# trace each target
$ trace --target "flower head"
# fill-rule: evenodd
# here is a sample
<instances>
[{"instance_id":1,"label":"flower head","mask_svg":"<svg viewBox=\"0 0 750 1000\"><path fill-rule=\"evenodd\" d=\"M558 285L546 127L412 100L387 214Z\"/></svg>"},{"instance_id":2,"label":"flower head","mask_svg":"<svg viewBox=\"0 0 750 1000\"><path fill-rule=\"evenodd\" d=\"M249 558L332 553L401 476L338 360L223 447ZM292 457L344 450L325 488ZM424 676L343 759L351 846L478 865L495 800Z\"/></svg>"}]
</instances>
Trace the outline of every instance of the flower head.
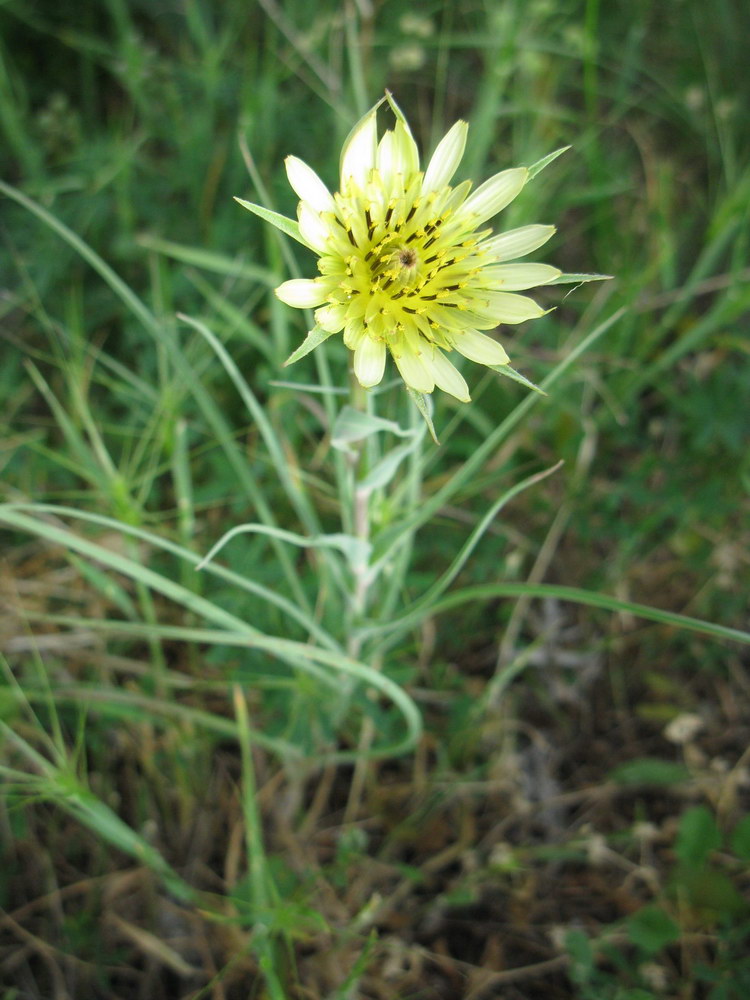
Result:
<instances>
[{"instance_id":1,"label":"flower head","mask_svg":"<svg viewBox=\"0 0 750 1000\"><path fill-rule=\"evenodd\" d=\"M430 394L436 386L463 401L470 399L466 381L446 355L454 350L473 361L492 367L508 364L505 348L485 332L503 323L515 324L544 315L544 310L530 298L516 292L553 281L561 271L542 263L506 263L543 245L555 231L553 226L531 225L494 235L486 224L518 195L530 175L526 167L502 170L471 193L470 181L450 186L466 145L468 125L459 120L440 141L425 170L421 171L417 147L402 113L388 95L397 123L377 141L377 105L358 122L343 145L339 190L333 195L309 166L292 155L286 159L287 178L300 199L298 214L300 238L319 255L317 278L286 281L275 292L282 301L297 308L315 308L316 326L289 360L294 361L331 335L343 332L344 343L353 353L353 370L362 387L376 386L382 378L389 352L408 388Z\"/></svg>"}]
</instances>

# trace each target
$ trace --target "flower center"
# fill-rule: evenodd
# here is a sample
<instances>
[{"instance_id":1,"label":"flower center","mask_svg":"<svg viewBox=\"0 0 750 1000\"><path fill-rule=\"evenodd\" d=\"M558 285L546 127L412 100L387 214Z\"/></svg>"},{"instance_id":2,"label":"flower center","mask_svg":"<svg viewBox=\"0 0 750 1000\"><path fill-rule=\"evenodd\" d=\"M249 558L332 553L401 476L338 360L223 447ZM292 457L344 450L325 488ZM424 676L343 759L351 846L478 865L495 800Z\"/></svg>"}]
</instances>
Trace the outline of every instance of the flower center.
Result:
<instances>
[{"instance_id":1,"label":"flower center","mask_svg":"<svg viewBox=\"0 0 750 1000\"><path fill-rule=\"evenodd\" d=\"M419 267L419 257L415 249L405 246L398 249L393 255L390 262L391 267L390 270L399 284L413 287L418 277Z\"/></svg>"},{"instance_id":2,"label":"flower center","mask_svg":"<svg viewBox=\"0 0 750 1000\"><path fill-rule=\"evenodd\" d=\"M403 248L398 255L399 262L403 268L412 268L416 266L417 260L417 254L412 248Z\"/></svg>"}]
</instances>

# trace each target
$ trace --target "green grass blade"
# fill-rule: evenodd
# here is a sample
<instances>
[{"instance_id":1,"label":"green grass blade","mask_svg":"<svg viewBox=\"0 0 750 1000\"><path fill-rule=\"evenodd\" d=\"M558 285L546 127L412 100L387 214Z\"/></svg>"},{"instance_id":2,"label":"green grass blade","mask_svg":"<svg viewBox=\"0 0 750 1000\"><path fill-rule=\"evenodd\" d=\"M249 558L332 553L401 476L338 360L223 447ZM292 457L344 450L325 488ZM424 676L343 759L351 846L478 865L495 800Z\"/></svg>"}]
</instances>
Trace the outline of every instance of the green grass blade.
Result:
<instances>
[{"instance_id":1,"label":"green grass blade","mask_svg":"<svg viewBox=\"0 0 750 1000\"><path fill-rule=\"evenodd\" d=\"M386 746L369 751L368 756L387 756L405 752L414 745L421 731L421 719L412 699L396 684L383 674L358 661L334 651L321 649L289 639L266 635L230 613L169 579L130 559L79 536L68 530L30 516L11 505L0 505L0 521L94 560L169 598L190 611L244 639L248 647L263 650L298 669L304 669L308 663L325 665L376 689L393 702L403 717L407 730L404 737ZM336 760L356 759L357 751L336 754ZM113 631L117 629L117 623L112 623Z\"/></svg>"},{"instance_id":2,"label":"green grass blade","mask_svg":"<svg viewBox=\"0 0 750 1000\"><path fill-rule=\"evenodd\" d=\"M459 489L475 475L489 456L495 452L500 444L521 421L543 396L536 394L529 394L514 409L476 449L442 487L422 503L420 507L390 532L384 532L378 548L380 556L387 557L392 546L397 544L402 531L413 531L428 522L441 507L451 499ZM587 335L562 359L542 382L540 388L546 393L596 341L609 331L626 311L622 307Z\"/></svg>"},{"instance_id":3,"label":"green grass blade","mask_svg":"<svg viewBox=\"0 0 750 1000\"><path fill-rule=\"evenodd\" d=\"M30 514L70 517L116 531L174 555L184 562L196 569L202 560L201 556L165 538L134 525L124 523L105 515L96 514L76 508L55 505L37 504L13 504L6 507L0 506L0 521L7 509ZM205 571L266 601L286 614L325 648L339 650L340 646L333 637L318 624L314 618L275 590L266 587L217 564L206 565Z\"/></svg>"},{"instance_id":4,"label":"green grass blade","mask_svg":"<svg viewBox=\"0 0 750 1000\"><path fill-rule=\"evenodd\" d=\"M201 248L183 245L148 234L137 237L137 243L144 248L184 264L237 279L247 279L271 288L278 286L283 281L277 273L266 268L247 263L241 260Z\"/></svg>"},{"instance_id":5,"label":"green grass blade","mask_svg":"<svg viewBox=\"0 0 750 1000\"><path fill-rule=\"evenodd\" d=\"M608 595L582 589L549 584L508 583L483 585L465 588L439 600L429 611L422 612L420 616L435 615L473 601L507 597L523 597L552 598L618 613L628 614L661 624L698 633L715 638L750 644L750 632L733 628L649 606L619 599ZM405 623L402 618L383 625L367 627L361 630L361 636L365 638L403 627ZM413 627L421 618L416 617L407 624Z\"/></svg>"}]
</instances>

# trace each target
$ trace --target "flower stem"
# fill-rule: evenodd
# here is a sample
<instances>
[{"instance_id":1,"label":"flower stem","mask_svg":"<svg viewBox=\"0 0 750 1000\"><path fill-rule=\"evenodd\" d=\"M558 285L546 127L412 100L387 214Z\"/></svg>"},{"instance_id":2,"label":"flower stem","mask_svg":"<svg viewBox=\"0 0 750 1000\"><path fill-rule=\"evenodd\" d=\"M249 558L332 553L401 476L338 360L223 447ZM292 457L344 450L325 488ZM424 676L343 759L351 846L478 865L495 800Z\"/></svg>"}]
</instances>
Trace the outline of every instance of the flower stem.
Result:
<instances>
[{"instance_id":1,"label":"flower stem","mask_svg":"<svg viewBox=\"0 0 750 1000\"><path fill-rule=\"evenodd\" d=\"M371 489L362 485L368 472L369 460L367 440L358 442L350 458L352 482L351 489L351 513L350 518L354 536L365 543L370 541L371 526L370 519L370 505ZM363 562L357 564L353 571L353 588L350 600L349 615L349 634L347 642L347 652L354 658L358 657L362 643L354 633L366 610L370 580L369 565ZM365 413L372 413L371 398L352 373L350 385L350 407Z\"/></svg>"},{"instance_id":2,"label":"flower stem","mask_svg":"<svg viewBox=\"0 0 750 1000\"><path fill-rule=\"evenodd\" d=\"M370 542L371 526L371 488L362 485L369 467L368 441L362 440L350 459L352 467L351 520L355 537L364 542ZM371 584L369 563L363 561L355 566L353 573L353 584L349 609L349 633L347 639L347 654L356 660L360 657L362 642L357 628L366 613ZM369 715L363 720L358 745L359 754L355 766L345 812L344 823L353 822L359 810L368 766L368 752L375 734L375 726ZM350 385L350 405L361 412L372 412L372 398L352 373ZM372 667L378 670L379 664Z\"/></svg>"}]
</instances>

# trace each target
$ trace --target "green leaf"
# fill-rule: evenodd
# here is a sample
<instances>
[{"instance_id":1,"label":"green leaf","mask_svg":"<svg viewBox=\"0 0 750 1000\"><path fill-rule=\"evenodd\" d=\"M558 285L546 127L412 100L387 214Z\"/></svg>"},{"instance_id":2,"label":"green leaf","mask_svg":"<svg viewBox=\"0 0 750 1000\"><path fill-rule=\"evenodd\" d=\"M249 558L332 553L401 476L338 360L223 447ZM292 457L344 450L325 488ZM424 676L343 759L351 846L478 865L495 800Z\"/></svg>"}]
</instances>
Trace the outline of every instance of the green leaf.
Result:
<instances>
[{"instance_id":1,"label":"green leaf","mask_svg":"<svg viewBox=\"0 0 750 1000\"><path fill-rule=\"evenodd\" d=\"M609 779L620 785L675 785L689 780L690 775L687 769L681 764L655 758L637 758L616 767L609 774Z\"/></svg>"},{"instance_id":2,"label":"green leaf","mask_svg":"<svg viewBox=\"0 0 750 1000\"><path fill-rule=\"evenodd\" d=\"M520 373L518 372L509 365L499 365L495 366L488 366L494 371L505 376L531 390L545 396L545 392Z\"/></svg>"},{"instance_id":3,"label":"green leaf","mask_svg":"<svg viewBox=\"0 0 750 1000\"><path fill-rule=\"evenodd\" d=\"M382 458L370 471L361 484L362 489L378 489L387 485L393 477L402 461L412 452L418 443L418 438L414 441L394 448L388 451Z\"/></svg>"},{"instance_id":4,"label":"green leaf","mask_svg":"<svg viewBox=\"0 0 750 1000\"><path fill-rule=\"evenodd\" d=\"M272 288L281 283L282 278L269 269L248 263L238 258L195 247L180 244L160 238L151 234L141 234L136 239L137 245L170 258L192 266L216 273L258 281ZM248 208L249 203L239 202Z\"/></svg>"},{"instance_id":5,"label":"green leaf","mask_svg":"<svg viewBox=\"0 0 750 1000\"><path fill-rule=\"evenodd\" d=\"M748 904L728 874L709 865L698 867L682 864L677 866L669 882L669 890L683 905L686 901L692 909L691 919L698 922L705 927L710 927L723 918L737 916L748 912Z\"/></svg>"},{"instance_id":6,"label":"green leaf","mask_svg":"<svg viewBox=\"0 0 750 1000\"><path fill-rule=\"evenodd\" d=\"M721 846L722 837L712 812L708 807L701 805L687 810L681 818L675 848L676 855L684 863L692 867L699 867L703 865L710 854Z\"/></svg>"},{"instance_id":7,"label":"green leaf","mask_svg":"<svg viewBox=\"0 0 750 1000\"><path fill-rule=\"evenodd\" d=\"M545 283L545 287L549 286L565 284L582 284L587 282L596 281L611 280L614 276L594 273L564 273Z\"/></svg>"},{"instance_id":8,"label":"green leaf","mask_svg":"<svg viewBox=\"0 0 750 1000\"><path fill-rule=\"evenodd\" d=\"M226 544L238 535L245 534L259 534L304 548L332 548L341 551L351 565L366 565L371 551L371 545L362 539L342 533L321 534L313 537L309 537L278 528L257 523L249 523L236 526L225 533L196 566L196 570L201 570L209 564Z\"/></svg>"},{"instance_id":9,"label":"green leaf","mask_svg":"<svg viewBox=\"0 0 750 1000\"><path fill-rule=\"evenodd\" d=\"M746 815L737 825L732 834L730 843L732 850L737 857L745 861L750 861L750 815Z\"/></svg>"},{"instance_id":10,"label":"green leaf","mask_svg":"<svg viewBox=\"0 0 750 1000\"><path fill-rule=\"evenodd\" d=\"M331 1000L349 1000L353 996L360 993L359 986L359 981L368 969L373 957L374 950L378 941L376 930L371 930L363 949L358 956L344 982L337 988L335 993L331 994ZM361 920L362 914L355 918L355 927Z\"/></svg>"},{"instance_id":11,"label":"green leaf","mask_svg":"<svg viewBox=\"0 0 750 1000\"><path fill-rule=\"evenodd\" d=\"M348 444L360 441L381 431L386 431L401 437L411 437L414 432L410 429L404 430L395 422L358 410L346 404L335 419L331 437L331 443L334 448L345 453L350 451Z\"/></svg>"},{"instance_id":12,"label":"green leaf","mask_svg":"<svg viewBox=\"0 0 750 1000\"><path fill-rule=\"evenodd\" d=\"M426 394L416 391L407 385L407 390L427 426L434 443L439 446L440 443L436 435L431 415L432 405Z\"/></svg>"},{"instance_id":13,"label":"green leaf","mask_svg":"<svg viewBox=\"0 0 750 1000\"><path fill-rule=\"evenodd\" d=\"M643 907L630 917L627 922L627 929L630 940L644 951L650 954L655 954L663 948L678 941L681 935L680 928L670 916L658 905L652 904Z\"/></svg>"},{"instance_id":14,"label":"green leaf","mask_svg":"<svg viewBox=\"0 0 750 1000\"><path fill-rule=\"evenodd\" d=\"M394 703L404 718L407 731L397 740L369 748L367 756L374 758L376 754L389 757L411 749L419 739L421 732L421 715L407 692L383 673L357 660L338 652L288 638L284 635L265 634L229 611L221 603L214 603L137 561L110 550L71 531L66 527L40 519L43 512L55 511L56 515L107 525L132 536L150 539L157 547L180 553L180 548L142 530L106 517L66 507L31 504L0 504L0 522L76 552L134 580L167 597L224 631L220 637L217 628L204 629L200 642L216 640L228 645L237 640L243 647L262 650L297 669L314 676L322 676L326 667L342 677L351 677L368 687L373 687ZM106 621L101 625L107 631L127 633L129 625L140 637L163 634L164 626L141 622ZM355 750L334 751L337 760L362 759L362 747ZM193 553L185 551L184 557L193 564L198 561ZM95 626L94 620L86 620L89 627Z\"/></svg>"},{"instance_id":15,"label":"green leaf","mask_svg":"<svg viewBox=\"0 0 750 1000\"><path fill-rule=\"evenodd\" d=\"M284 363L284 367L294 363L307 355L331 336L333 335L316 325L308 334L305 340L290 356Z\"/></svg>"},{"instance_id":16,"label":"green leaf","mask_svg":"<svg viewBox=\"0 0 750 1000\"><path fill-rule=\"evenodd\" d=\"M256 204L249 202L237 197L233 199L244 208L271 224L309 249L313 250L301 235L298 223L294 220L272 211Z\"/></svg>"},{"instance_id":17,"label":"green leaf","mask_svg":"<svg viewBox=\"0 0 750 1000\"><path fill-rule=\"evenodd\" d=\"M556 159L572 147L569 145L560 148L539 160L528 168L528 179L531 180Z\"/></svg>"},{"instance_id":18,"label":"green leaf","mask_svg":"<svg viewBox=\"0 0 750 1000\"><path fill-rule=\"evenodd\" d=\"M158 850L138 833L125 823L103 802L67 774L59 770L49 780L49 798L56 804L89 828L99 837L151 869L177 898L185 902L195 902L197 894L171 867Z\"/></svg>"},{"instance_id":19,"label":"green leaf","mask_svg":"<svg viewBox=\"0 0 750 1000\"><path fill-rule=\"evenodd\" d=\"M571 961L570 974L571 979L578 985L583 985L589 982L593 974L595 966L595 959L593 949L587 936L583 931L575 929L568 932L565 937L565 946Z\"/></svg>"},{"instance_id":20,"label":"green leaf","mask_svg":"<svg viewBox=\"0 0 750 1000\"><path fill-rule=\"evenodd\" d=\"M135 605L125 587L121 586L112 576L102 572L97 565L80 558L70 551L66 556L83 578L105 597L107 601L117 606L127 619L136 621L138 614Z\"/></svg>"}]
</instances>

